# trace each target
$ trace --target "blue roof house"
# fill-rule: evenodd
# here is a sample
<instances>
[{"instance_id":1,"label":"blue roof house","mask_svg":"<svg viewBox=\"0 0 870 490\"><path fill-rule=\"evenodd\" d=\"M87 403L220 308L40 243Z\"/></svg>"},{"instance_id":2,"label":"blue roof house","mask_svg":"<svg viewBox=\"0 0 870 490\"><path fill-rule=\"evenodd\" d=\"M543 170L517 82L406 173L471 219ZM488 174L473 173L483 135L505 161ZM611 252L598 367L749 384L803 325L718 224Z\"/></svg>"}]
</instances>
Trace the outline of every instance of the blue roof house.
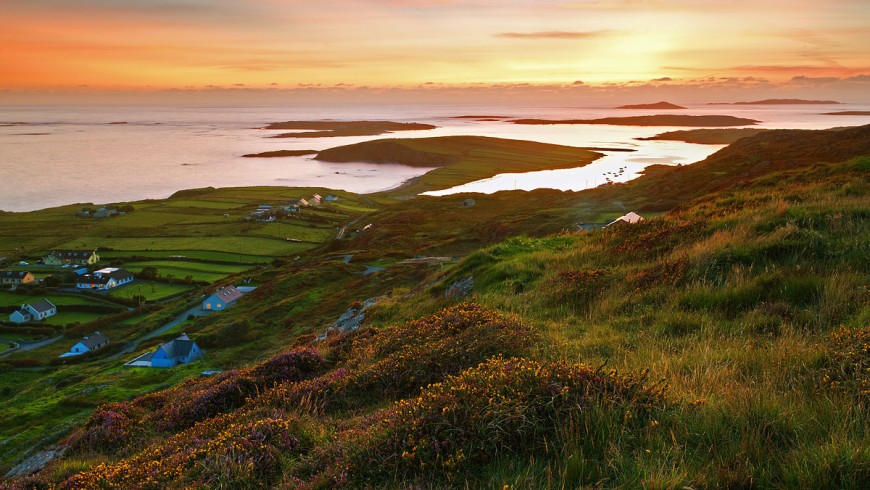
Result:
<instances>
[{"instance_id":1,"label":"blue roof house","mask_svg":"<svg viewBox=\"0 0 870 490\"><path fill-rule=\"evenodd\" d=\"M198 345L185 334L171 341L161 345L150 357L151 367L160 368L167 368L176 366L178 364L185 364L200 359L203 354Z\"/></svg>"}]
</instances>

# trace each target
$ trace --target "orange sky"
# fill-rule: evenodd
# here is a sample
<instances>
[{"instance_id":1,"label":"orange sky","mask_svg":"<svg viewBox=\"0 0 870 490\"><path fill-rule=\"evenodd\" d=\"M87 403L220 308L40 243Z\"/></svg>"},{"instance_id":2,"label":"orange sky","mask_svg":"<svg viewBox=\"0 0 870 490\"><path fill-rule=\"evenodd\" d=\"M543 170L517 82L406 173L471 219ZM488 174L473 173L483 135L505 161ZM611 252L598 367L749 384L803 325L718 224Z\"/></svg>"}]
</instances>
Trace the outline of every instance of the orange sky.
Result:
<instances>
[{"instance_id":1,"label":"orange sky","mask_svg":"<svg viewBox=\"0 0 870 490\"><path fill-rule=\"evenodd\" d=\"M249 0L4 0L0 15L0 88L12 91L74 88L137 90L231 87L296 89L302 86L432 87L527 83L544 86L568 86L579 80L586 86L615 87L663 84L710 85L713 77L724 83L752 86L824 80L869 83L861 76L870 74L870 3L866 0L727 0L473 0L326 0L319 1Z\"/></svg>"}]
</instances>

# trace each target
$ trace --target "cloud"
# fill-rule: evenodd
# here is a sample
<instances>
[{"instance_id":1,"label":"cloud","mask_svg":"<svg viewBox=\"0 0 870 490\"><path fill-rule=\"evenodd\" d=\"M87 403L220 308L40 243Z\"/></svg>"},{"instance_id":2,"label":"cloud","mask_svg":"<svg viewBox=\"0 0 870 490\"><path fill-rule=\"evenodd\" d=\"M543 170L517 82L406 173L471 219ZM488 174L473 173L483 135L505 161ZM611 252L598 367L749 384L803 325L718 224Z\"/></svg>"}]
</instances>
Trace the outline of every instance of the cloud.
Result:
<instances>
[{"instance_id":1,"label":"cloud","mask_svg":"<svg viewBox=\"0 0 870 490\"><path fill-rule=\"evenodd\" d=\"M520 32L505 32L496 34L496 37L518 39L586 39L598 37L606 33L603 31L539 31L537 32L522 33Z\"/></svg>"}]
</instances>

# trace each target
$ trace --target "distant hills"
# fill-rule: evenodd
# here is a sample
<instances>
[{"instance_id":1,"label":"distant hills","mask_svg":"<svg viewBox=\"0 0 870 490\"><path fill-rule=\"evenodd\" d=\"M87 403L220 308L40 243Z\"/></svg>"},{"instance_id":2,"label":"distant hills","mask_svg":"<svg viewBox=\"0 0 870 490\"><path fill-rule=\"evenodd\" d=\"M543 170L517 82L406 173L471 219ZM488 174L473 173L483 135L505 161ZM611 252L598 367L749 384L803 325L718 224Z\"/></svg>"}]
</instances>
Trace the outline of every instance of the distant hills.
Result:
<instances>
[{"instance_id":1,"label":"distant hills","mask_svg":"<svg viewBox=\"0 0 870 490\"><path fill-rule=\"evenodd\" d=\"M593 124L635 126L666 126L689 127L725 127L755 125L760 121L752 119L723 115L688 115L660 114L656 115L624 117L614 117L591 119L554 120L540 119L521 119L510 121L515 124L536 125L571 124Z\"/></svg>"},{"instance_id":2,"label":"distant hills","mask_svg":"<svg viewBox=\"0 0 870 490\"><path fill-rule=\"evenodd\" d=\"M686 109L686 107L681 106L664 101L659 102L647 104L641 104L625 105L616 107L616 109L682 109Z\"/></svg>"},{"instance_id":3,"label":"distant hills","mask_svg":"<svg viewBox=\"0 0 870 490\"><path fill-rule=\"evenodd\" d=\"M708 105L820 105L841 104L840 102L829 100L816 100L794 99L763 99L765 100L751 101L746 101L730 103L711 103Z\"/></svg>"}]
</instances>

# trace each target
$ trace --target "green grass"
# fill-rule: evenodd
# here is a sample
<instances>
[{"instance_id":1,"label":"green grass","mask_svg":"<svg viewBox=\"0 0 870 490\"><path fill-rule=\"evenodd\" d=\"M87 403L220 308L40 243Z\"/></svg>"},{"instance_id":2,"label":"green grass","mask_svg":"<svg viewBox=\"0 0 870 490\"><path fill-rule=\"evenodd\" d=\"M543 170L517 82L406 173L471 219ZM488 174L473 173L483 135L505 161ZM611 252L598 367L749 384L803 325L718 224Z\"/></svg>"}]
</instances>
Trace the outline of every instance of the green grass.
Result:
<instances>
[{"instance_id":1,"label":"green grass","mask_svg":"<svg viewBox=\"0 0 870 490\"><path fill-rule=\"evenodd\" d=\"M155 261L124 263L123 266L132 272L137 273L141 271L144 267L156 267L160 276L165 277L172 275L176 280L180 281L191 276L194 281L201 281L214 282L222 279L230 275L235 274L249 269L249 266L234 266L232 265L182 261Z\"/></svg>"},{"instance_id":2,"label":"green grass","mask_svg":"<svg viewBox=\"0 0 870 490\"><path fill-rule=\"evenodd\" d=\"M140 294L144 297L146 301L159 301L172 296L191 290L192 287L184 284L180 280L172 284L152 281L138 280L134 282L109 291L109 296L130 299Z\"/></svg>"},{"instance_id":3,"label":"green grass","mask_svg":"<svg viewBox=\"0 0 870 490\"><path fill-rule=\"evenodd\" d=\"M83 296L71 294L67 295L48 294L44 295L35 295L33 296L16 294L5 291L0 291L0 306L13 306L37 301L41 299L47 299L57 306L72 305L106 305L106 303Z\"/></svg>"},{"instance_id":4,"label":"green grass","mask_svg":"<svg viewBox=\"0 0 870 490\"><path fill-rule=\"evenodd\" d=\"M51 325L63 326L75 323L87 323L98 319L107 315L103 314L81 312L64 312L60 306L57 314L51 317L45 319L39 322Z\"/></svg>"}]
</instances>

